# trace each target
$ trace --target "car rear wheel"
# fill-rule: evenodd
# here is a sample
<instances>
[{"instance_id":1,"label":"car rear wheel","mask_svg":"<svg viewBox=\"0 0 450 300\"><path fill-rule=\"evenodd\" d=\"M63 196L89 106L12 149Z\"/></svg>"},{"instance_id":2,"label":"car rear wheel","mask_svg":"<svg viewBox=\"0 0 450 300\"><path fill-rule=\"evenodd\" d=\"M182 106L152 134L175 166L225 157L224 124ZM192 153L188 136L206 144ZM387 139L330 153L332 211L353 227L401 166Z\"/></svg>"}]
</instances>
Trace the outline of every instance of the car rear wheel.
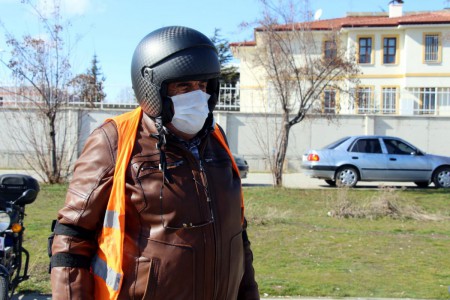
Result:
<instances>
[{"instance_id":1,"label":"car rear wheel","mask_svg":"<svg viewBox=\"0 0 450 300\"><path fill-rule=\"evenodd\" d=\"M434 183L437 188L450 188L450 167L440 167L434 174L433 181Z\"/></svg>"},{"instance_id":2,"label":"car rear wheel","mask_svg":"<svg viewBox=\"0 0 450 300\"><path fill-rule=\"evenodd\" d=\"M356 169L352 167L342 167L337 171L336 176L336 182L337 186L342 187L354 187L356 184L358 180L358 174Z\"/></svg>"},{"instance_id":3,"label":"car rear wheel","mask_svg":"<svg viewBox=\"0 0 450 300\"><path fill-rule=\"evenodd\" d=\"M425 188L429 186L430 182L426 181L423 181L419 182L414 182L417 186L421 188Z\"/></svg>"},{"instance_id":4,"label":"car rear wheel","mask_svg":"<svg viewBox=\"0 0 450 300\"><path fill-rule=\"evenodd\" d=\"M336 181L332 180L325 180L326 183L331 186L334 187L336 186Z\"/></svg>"}]
</instances>

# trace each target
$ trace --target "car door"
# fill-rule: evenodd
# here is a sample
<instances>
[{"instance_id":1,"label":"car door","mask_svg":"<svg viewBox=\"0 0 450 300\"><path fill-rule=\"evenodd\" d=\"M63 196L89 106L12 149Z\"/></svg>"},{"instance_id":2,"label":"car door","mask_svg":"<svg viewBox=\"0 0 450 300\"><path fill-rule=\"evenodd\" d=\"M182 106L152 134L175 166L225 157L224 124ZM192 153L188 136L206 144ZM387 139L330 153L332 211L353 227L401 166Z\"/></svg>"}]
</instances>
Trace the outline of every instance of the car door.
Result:
<instances>
[{"instance_id":1,"label":"car door","mask_svg":"<svg viewBox=\"0 0 450 300\"><path fill-rule=\"evenodd\" d=\"M358 167L360 172L361 180L382 180L385 176L387 166L386 164L387 160L386 155L382 153L382 149L378 138L359 138L351 145L349 151L350 159L351 163Z\"/></svg>"},{"instance_id":2,"label":"car door","mask_svg":"<svg viewBox=\"0 0 450 300\"><path fill-rule=\"evenodd\" d=\"M386 172L386 176L393 181L425 181L429 180L432 173L431 164L423 154L414 147L399 139L393 138L383 138L383 142L388 153L388 159L387 164L388 172Z\"/></svg>"}]
</instances>

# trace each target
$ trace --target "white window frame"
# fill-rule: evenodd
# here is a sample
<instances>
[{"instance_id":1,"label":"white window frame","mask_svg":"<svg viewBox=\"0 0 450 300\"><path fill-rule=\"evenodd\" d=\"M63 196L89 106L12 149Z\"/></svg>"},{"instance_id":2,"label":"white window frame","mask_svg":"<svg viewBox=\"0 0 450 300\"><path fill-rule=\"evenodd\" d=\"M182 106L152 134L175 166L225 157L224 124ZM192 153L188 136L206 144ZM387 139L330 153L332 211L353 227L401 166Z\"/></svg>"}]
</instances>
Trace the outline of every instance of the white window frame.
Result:
<instances>
[{"instance_id":1,"label":"white window frame","mask_svg":"<svg viewBox=\"0 0 450 300\"><path fill-rule=\"evenodd\" d=\"M382 87L382 113L385 114L396 114L397 112L397 105L398 91L398 87L394 86L386 86Z\"/></svg>"},{"instance_id":2,"label":"white window frame","mask_svg":"<svg viewBox=\"0 0 450 300\"><path fill-rule=\"evenodd\" d=\"M441 34L439 33L424 33L423 43L424 51L424 58L423 56L424 63L440 63L441 61Z\"/></svg>"}]
</instances>

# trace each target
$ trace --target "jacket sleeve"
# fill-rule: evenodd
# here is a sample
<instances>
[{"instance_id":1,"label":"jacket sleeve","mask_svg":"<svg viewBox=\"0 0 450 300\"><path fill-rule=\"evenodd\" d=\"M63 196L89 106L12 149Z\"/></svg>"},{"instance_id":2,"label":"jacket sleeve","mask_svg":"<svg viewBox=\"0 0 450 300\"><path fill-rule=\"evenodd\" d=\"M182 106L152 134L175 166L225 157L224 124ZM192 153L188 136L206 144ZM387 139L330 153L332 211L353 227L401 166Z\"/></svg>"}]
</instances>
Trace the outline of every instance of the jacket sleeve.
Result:
<instances>
[{"instance_id":1,"label":"jacket sleeve","mask_svg":"<svg viewBox=\"0 0 450 300\"><path fill-rule=\"evenodd\" d=\"M253 254L250 246L251 244L248 237L246 230L247 226L247 221L244 219L243 243L244 249L244 260L245 266L244 275L240 284L238 295L238 300L259 300L260 298L257 281L256 283L255 279L255 274L253 266Z\"/></svg>"},{"instance_id":2,"label":"jacket sleeve","mask_svg":"<svg viewBox=\"0 0 450 300\"><path fill-rule=\"evenodd\" d=\"M117 149L117 131L114 123L109 122L94 130L87 140L82 153L76 163L73 176L67 192L65 204L58 214L58 221L52 246L51 271L52 299L57 300L70 299L89 300L94 298L94 281L89 269L90 260L97 250L97 236L100 229L111 190L114 171L115 157ZM61 229L57 231L58 225Z\"/></svg>"}]
</instances>

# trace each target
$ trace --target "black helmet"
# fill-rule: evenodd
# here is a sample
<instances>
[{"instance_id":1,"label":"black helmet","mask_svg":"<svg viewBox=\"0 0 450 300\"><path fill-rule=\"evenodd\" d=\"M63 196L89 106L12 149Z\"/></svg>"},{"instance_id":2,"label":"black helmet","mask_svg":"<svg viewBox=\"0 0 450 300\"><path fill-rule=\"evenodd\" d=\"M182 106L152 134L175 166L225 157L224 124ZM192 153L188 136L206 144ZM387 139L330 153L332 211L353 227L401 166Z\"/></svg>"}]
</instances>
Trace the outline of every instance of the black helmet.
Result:
<instances>
[{"instance_id":1,"label":"black helmet","mask_svg":"<svg viewBox=\"0 0 450 300\"><path fill-rule=\"evenodd\" d=\"M208 80L207 93L211 95L208 102L211 113L216 105L219 86L217 81L220 74L220 64L217 50L211 40L203 34L193 29L179 26L170 26L153 31L142 39L136 48L132 59L131 72L132 84L137 100L145 113L151 117L163 116L163 123L170 122L172 118L172 113L168 112L170 105L167 105L167 83L188 80Z\"/></svg>"}]
</instances>

